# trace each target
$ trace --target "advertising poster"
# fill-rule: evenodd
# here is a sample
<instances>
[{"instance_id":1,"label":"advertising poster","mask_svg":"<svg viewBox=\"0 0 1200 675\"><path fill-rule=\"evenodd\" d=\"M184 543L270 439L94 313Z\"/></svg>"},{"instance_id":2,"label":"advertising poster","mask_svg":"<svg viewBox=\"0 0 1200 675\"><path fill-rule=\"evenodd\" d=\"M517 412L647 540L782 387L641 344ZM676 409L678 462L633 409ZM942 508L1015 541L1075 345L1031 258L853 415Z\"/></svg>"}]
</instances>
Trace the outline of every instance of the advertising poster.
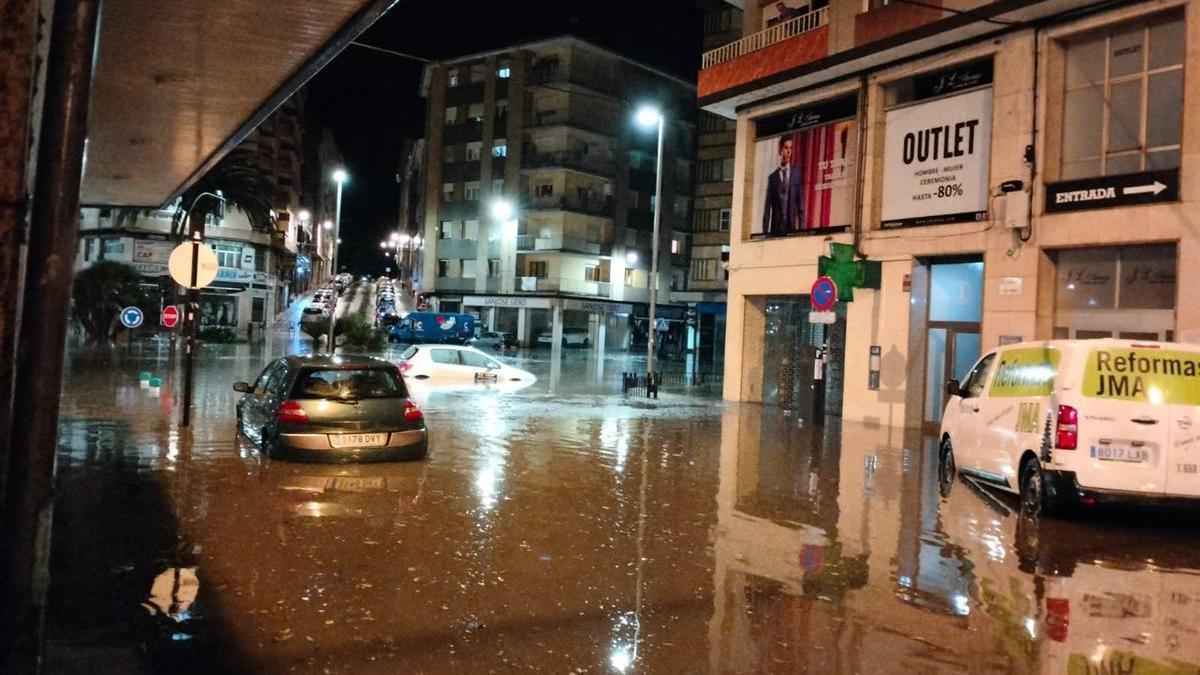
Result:
<instances>
[{"instance_id":1,"label":"advertising poster","mask_svg":"<svg viewBox=\"0 0 1200 675\"><path fill-rule=\"evenodd\" d=\"M991 87L976 88L970 91L945 95L946 89L953 90L952 85L928 87L933 98L890 110L886 114L885 154L881 221L884 227L932 224L986 219L989 202L990 149L993 93Z\"/></svg>"},{"instance_id":2,"label":"advertising poster","mask_svg":"<svg viewBox=\"0 0 1200 675\"><path fill-rule=\"evenodd\" d=\"M852 223L857 171L857 97L853 95L762 119L757 122L757 131L750 231L752 237L778 237L846 227Z\"/></svg>"}]
</instances>

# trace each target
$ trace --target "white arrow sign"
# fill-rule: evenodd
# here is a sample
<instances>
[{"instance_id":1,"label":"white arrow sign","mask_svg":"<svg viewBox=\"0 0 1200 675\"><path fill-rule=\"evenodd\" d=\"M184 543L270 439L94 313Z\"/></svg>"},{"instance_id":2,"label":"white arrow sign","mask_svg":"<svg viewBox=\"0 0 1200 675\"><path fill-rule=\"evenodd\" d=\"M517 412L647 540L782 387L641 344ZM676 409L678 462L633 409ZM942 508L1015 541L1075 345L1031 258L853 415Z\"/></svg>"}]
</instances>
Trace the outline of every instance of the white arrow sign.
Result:
<instances>
[{"instance_id":1,"label":"white arrow sign","mask_svg":"<svg viewBox=\"0 0 1200 675\"><path fill-rule=\"evenodd\" d=\"M1156 195L1167 189L1167 186L1156 180L1153 184L1137 186L1127 187L1122 188L1123 195L1151 194Z\"/></svg>"}]
</instances>

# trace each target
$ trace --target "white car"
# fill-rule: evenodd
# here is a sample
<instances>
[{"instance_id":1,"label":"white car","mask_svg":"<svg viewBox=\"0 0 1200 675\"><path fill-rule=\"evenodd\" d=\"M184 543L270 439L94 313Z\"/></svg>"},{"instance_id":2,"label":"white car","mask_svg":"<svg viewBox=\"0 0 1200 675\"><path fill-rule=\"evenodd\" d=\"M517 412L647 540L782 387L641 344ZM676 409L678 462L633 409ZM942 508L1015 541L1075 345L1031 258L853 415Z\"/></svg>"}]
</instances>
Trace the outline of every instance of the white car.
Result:
<instances>
[{"instance_id":1,"label":"white car","mask_svg":"<svg viewBox=\"0 0 1200 675\"><path fill-rule=\"evenodd\" d=\"M562 337L562 344L564 347L569 346L588 346L589 340L587 329L581 328L563 328ZM543 332L538 336L537 341L538 345L551 345L553 340L552 331L548 330Z\"/></svg>"},{"instance_id":2,"label":"white car","mask_svg":"<svg viewBox=\"0 0 1200 675\"><path fill-rule=\"evenodd\" d=\"M1020 495L1022 510L1033 515L1067 506L1123 501L1200 500L1200 345L1106 339L1102 340L1058 340L1002 346L984 354L960 384L951 380L940 435L941 478L952 478L955 470Z\"/></svg>"},{"instance_id":3,"label":"white car","mask_svg":"<svg viewBox=\"0 0 1200 675\"><path fill-rule=\"evenodd\" d=\"M400 370L405 379L456 382L534 383L537 379L532 373L503 363L479 349L467 346L433 344L429 345L411 345L401 356Z\"/></svg>"}]
</instances>

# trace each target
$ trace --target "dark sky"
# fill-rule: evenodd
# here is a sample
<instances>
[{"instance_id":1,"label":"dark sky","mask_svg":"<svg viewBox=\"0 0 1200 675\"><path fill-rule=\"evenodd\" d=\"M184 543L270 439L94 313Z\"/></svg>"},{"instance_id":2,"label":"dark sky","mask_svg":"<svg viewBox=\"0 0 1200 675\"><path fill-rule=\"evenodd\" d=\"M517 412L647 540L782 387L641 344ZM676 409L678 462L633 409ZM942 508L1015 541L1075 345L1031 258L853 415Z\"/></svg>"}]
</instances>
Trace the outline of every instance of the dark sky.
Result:
<instances>
[{"instance_id":1,"label":"dark sky","mask_svg":"<svg viewBox=\"0 0 1200 675\"><path fill-rule=\"evenodd\" d=\"M435 60L495 49L510 45L570 33L609 48L693 82L700 56L701 17L694 0L595 0L591 2L531 0L458 0L402 0L358 41ZM402 139L423 136L424 100L418 95L422 63L350 46L309 84L308 112L317 123L332 129L351 177L343 197L342 258L354 271L381 273L383 264L377 242L397 225L398 189L394 179Z\"/></svg>"}]
</instances>

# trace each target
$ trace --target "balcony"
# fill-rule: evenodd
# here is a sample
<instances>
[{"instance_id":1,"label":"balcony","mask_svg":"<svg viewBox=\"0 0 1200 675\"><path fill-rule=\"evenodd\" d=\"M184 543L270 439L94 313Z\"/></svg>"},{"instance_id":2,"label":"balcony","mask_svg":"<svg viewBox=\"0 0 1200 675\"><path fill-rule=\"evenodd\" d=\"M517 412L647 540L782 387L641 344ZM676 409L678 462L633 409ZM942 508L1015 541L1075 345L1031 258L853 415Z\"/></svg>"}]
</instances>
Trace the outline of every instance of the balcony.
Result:
<instances>
[{"instance_id":1,"label":"balcony","mask_svg":"<svg viewBox=\"0 0 1200 675\"><path fill-rule=\"evenodd\" d=\"M605 160L580 151L537 152L533 149L528 149L523 157L523 165L528 168L559 167L568 168L609 177L615 175L615 162L611 160Z\"/></svg>"},{"instance_id":2,"label":"balcony","mask_svg":"<svg viewBox=\"0 0 1200 675\"><path fill-rule=\"evenodd\" d=\"M476 240L470 239L437 239L434 251L437 258L457 259L473 259L477 257L477 244Z\"/></svg>"},{"instance_id":3,"label":"balcony","mask_svg":"<svg viewBox=\"0 0 1200 675\"><path fill-rule=\"evenodd\" d=\"M563 251L576 252L602 256L611 255L611 244L589 241L583 238L571 236L557 235L546 236L520 235L517 239L517 250L521 252L540 251Z\"/></svg>"},{"instance_id":4,"label":"balcony","mask_svg":"<svg viewBox=\"0 0 1200 675\"><path fill-rule=\"evenodd\" d=\"M436 280L436 284L434 290L441 292L474 292L476 289L476 278L444 277L439 276Z\"/></svg>"},{"instance_id":5,"label":"balcony","mask_svg":"<svg viewBox=\"0 0 1200 675\"><path fill-rule=\"evenodd\" d=\"M598 199L590 199L570 198L566 196L535 196L530 199L530 208L537 210L565 210L611 218L614 213L614 203L612 198Z\"/></svg>"},{"instance_id":6,"label":"balcony","mask_svg":"<svg viewBox=\"0 0 1200 675\"><path fill-rule=\"evenodd\" d=\"M829 48L828 9L825 7L802 15L703 54L697 90L698 98L702 99L811 62L827 56Z\"/></svg>"},{"instance_id":7,"label":"balcony","mask_svg":"<svg viewBox=\"0 0 1200 675\"><path fill-rule=\"evenodd\" d=\"M611 286L610 282L588 281L580 279L557 278L517 277L515 287L517 293L557 293L608 298L611 292Z\"/></svg>"}]
</instances>

